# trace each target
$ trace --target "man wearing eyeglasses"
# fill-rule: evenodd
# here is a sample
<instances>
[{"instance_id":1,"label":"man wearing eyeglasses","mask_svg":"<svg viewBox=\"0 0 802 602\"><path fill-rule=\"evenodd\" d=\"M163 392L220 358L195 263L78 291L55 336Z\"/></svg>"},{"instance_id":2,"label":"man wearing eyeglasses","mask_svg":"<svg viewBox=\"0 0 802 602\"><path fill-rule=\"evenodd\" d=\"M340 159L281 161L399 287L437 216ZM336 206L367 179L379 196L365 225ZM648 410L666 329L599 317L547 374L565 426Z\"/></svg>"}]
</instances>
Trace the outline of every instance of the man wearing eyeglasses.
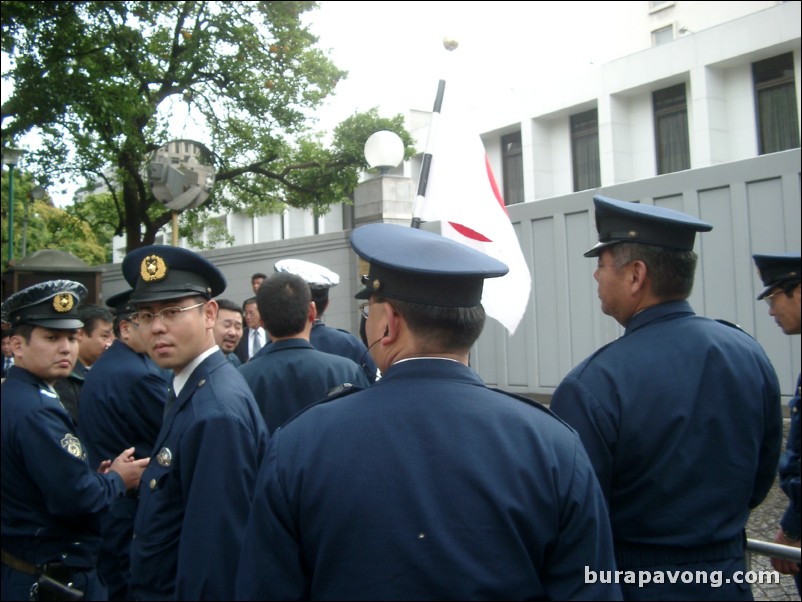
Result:
<instances>
[{"instance_id":1,"label":"man wearing eyeglasses","mask_svg":"<svg viewBox=\"0 0 802 602\"><path fill-rule=\"evenodd\" d=\"M769 305L769 312L785 335L799 335L802 331L802 256L797 252L777 255L755 254L753 258L765 288L758 297ZM789 401L790 426L785 454L781 457L778 471L780 486L788 498L788 505L781 519L774 541L781 544L800 548L802 512L802 497L800 482L800 441L801 437L800 418L800 393L802 386L802 375L799 375L793 398ZM798 592L802 594L800 582L800 564L789 560L772 558L772 567L784 574L793 575Z\"/></svg>"},{"instance_id":2,"label":"man wearing eyeglasses","mask_svg":"<svg viewBox=\"0 0 802 602\"><path fill-rule=\"evenodd\" d=\"M232 575L235 571L256 473L266 447L267 435L265 425L246 382L215 344L213 330L218 308L214 298L223 292L227 283L221 272L207 260L191 251L175 247L154 245L137 249L126 256L122 265L123 274L134 290L130 299L137 311L131 316L150 356L161 368L174 370L174 401L168 400L164 421L153 450L150 468L143 476L131 550L131 580L129 598L143 600L188 599L233 599Z\"/></svg>"}]
</instances>

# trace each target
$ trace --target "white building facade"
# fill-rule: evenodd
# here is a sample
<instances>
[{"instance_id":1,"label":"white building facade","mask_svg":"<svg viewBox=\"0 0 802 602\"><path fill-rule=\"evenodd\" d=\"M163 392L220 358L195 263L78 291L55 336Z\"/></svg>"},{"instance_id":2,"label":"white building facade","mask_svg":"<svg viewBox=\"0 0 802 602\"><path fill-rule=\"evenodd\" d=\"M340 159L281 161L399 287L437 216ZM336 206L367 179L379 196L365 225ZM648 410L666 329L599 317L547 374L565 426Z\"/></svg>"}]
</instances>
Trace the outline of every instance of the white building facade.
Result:
<instances>
[{"instance_id":1,"label":"white building facade","mask_svg":"<svg viewBox=\"0 0 802 602\"><path fill-rule=\"evenodd\" d=\"M637 35L645 43L644 32L649 32L655 45L543 87L522 103L526 114L511 120L509 113L482 118L483 140L497 177L502 181L506 203L526 202L653 177L661 174L722 164L800 146L800 2L635 2L632 6L651 6L644 10L646 26ZM657 36L666 26L675 37L667 39ZM731 13L748 12L721 23Z\"/></svg>"}]
</instances>

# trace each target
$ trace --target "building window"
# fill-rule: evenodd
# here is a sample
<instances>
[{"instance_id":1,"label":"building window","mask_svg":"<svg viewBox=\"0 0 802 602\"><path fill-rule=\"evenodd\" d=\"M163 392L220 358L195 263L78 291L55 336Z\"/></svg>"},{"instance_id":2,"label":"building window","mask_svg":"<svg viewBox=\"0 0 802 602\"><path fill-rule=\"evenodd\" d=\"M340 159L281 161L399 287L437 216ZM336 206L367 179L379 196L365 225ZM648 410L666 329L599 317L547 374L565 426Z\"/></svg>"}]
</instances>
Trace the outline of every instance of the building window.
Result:
<instances>
[{"instance_id":1,"label":"building window","mask_svg":"<svg viewBox=\"0 0 802 602\"><path fill-rule=\"evenodd\" d=\"M674 37L674 31L673 24L665 27L652 31L652 45L657 46L673 41Z\"/></svg>"},{"instance_id":2,"label":"building window","mask_svg":"<svg viewBox=\"0 0 802 602\"><path fill-rule=\"evenodd\" d=\"M598 109L594 109L570 116L571 145L574 191L584 190L599 187L601 182L600 177L600 167L598 125Z\"/></svg>"},{"instance_id":3,"label":"building window","mask_svg":"<svg viewBox=\"0 0 802 602\"><path fill-rule=\"evenodd\" d=\"M800 147L794 74L793 54L789 53L754 63L753 64L753 77L755 89L759 150L760 155Z\"/></svg>"},{"instance_id":4,"label":"building window","mask_svg":"<svg viewBox=\"0 0 802 602\"><path fill-rule=\"evenodd\" d=\"M670 0L664 0L660 1L649 1L649 9L650 13L652 13L674 6L675 2Z\"/></svg>"},{"instance_id":5,"label":"building window","mask_svg":"<svg viewBox=\"0 0 802 602\"><path fill-rule=\"evenodd\" d=\"M685 83L653 92L653 100L657 165L657 171L658 175L690 169L689 134Z\"/></svg>"},{"instance_id":6,"label":"building window","mask_svg":"<svg viewBox=\"0 0 802 602\"><path fill-rule=\"evenodd\" d=\"M502 154L503 197L506 205L510 205L523 202L524 198L523 173L522 146L521 133L519 132L501 136Z\"/></svg>"}]
</instances>

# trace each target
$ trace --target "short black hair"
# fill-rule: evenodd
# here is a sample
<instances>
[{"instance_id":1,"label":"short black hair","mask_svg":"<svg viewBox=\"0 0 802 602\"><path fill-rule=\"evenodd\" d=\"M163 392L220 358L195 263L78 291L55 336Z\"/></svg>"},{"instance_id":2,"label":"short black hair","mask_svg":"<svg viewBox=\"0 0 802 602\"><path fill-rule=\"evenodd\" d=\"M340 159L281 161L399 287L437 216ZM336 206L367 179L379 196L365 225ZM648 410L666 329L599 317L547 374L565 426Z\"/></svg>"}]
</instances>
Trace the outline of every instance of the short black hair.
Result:
<instances>
[{"instance_id":1,"label":"short black hair","mask_svg":"<svg viewBox=\"0 0 802 602\"><path fill-rule=\"evenodd\" d=\"M294 274L283 272L279 272L272 275L264 281L257 294L257 303L260 315L267 331L274 337L285 337L298 334L303 331L307 323L311 294L309 286L303 278Z\"/></svg>"},{"instance_id":2,"label":"short black hair","mask_svg":"<svg viewBox=\"0 0 802 602\"><path fill-rule=\"evenodd\" d=\"M322 317L329 303L329 287L310 287L312 300L315 304L318 318Z\"/></svg>"},{"instance_id":3,"label":"short black hair","mask_svg":"<svg viewBox=\"0 0 802 602\"><path fill-rule=\"evenodd\" d=\"M83 304L78 310L79 319L83 322L83 329L90 337L94 331L98 326L98 322L105 322L113 324L114 317L110 310L101 306L93 304Z\"/></svg>"},{"instance_id":4,"label":"short black hair","mask_svg":"<svg viewBox=\"0 0 802 602\"><path fill-rule=\"evenodd\" d=\"M619 268L630 262L638 260L645 262L651 278L653 293L660 299L664 301L687 299L691 294L694 282L694 275L698 257L694 251L679 250L638 243L629 243L625 242L613 245L609 248L612 252L616 267Z\"/></svg>"},{"instance_id":5,"label":"short black hair","mask_svg":"<svg viewBox=\"0 0 802 602\"><path fill-rule=\"evenodd\" d=\"M479 337L485 325L486 313L482 305L467 307L448 307L417 303L374 295L373 302L390 304L406 321L409 328L420 341L432 352L464 352L470 349Z\"/></svg>"},{"instance_id":6,"label":"short black hair","mask_svg":"<svg viewBox=\"0 0 802 602\"><path fill-rule=\"evenodd\" d=\"M237 312L241 315L244 313L244 309L234 302L228 299L216 299L219 309Z\"/></svg>"},{"instance_id":7,"label":"short black hair","mask_svg":"<svg viewBox=\"0 0 802 602\"><path fill-rule=\"evenodd\" d=\"M33 331L37 326L27 323L23 323L11 327L10 334L14 336L19 336L23 338L27 342L25 343L30 343L31 337Z\"/></svg>"}]
</instances>

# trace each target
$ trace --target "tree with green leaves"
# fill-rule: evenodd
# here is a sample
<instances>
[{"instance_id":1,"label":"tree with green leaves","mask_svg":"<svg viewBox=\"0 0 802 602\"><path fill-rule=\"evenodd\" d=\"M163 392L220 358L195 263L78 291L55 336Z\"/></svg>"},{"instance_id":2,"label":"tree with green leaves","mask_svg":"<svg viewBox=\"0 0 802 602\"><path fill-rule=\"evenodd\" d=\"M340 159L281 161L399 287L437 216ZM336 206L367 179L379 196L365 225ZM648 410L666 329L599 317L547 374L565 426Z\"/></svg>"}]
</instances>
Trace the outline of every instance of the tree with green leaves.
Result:
<instances>
[{"instance_id":1,"label":"tree with green leaves","mask_svg":"<svg viewBox=\"0 0 802 602\"><path fill-rule=\"evenodd\" d=\"M9 266L8 257L9 234L13 235L14 255L15 263L26 255L45 249L56 249L69 252L90 265L96 265L110 262L112 258L111 247L115 224L103 220L103 211L110 205L101 195L97 197L87 196L83 204L62 209L55 206L48 195L38 199L31 193L36 185L29 173L17 169L14 173L14 227L9 229L9 193L8 185L9 173L4 170L0 183L3 209L0 230L2 272Z\"/></svg>"},{"instance_id":2,"label":"tree with green leaves","mask_svg":"<svg viewBox=\"0 0 802 602\"><path fill-rule=\"evenodd\" d=\"M109 194L92 197L92 207L77 203L73 214L95 228L99 221L113 225L114 235L125 233L127 250L153 242L159 229L171 220L171 212L152 195L145 173L149 156L169 141L168 126L179 105L208 133L204 143L214 155L216 172L215 188L205 204L182 215L181 233L188 236L207 216L235 212L259 215L281 211L287 206L312 210L316 216L325 214L332 205L347 201L365 164L362 149L367 136L383 128L396 132L404 141L407 159L413 154L412 137L405 129L402 115L381 119L376 110L354 115L336 127L330 147L311 131L313 112L347 74L337 68L316 45L317 39L303 22L301 15L318 7L314 2L89 1L33 2L2 1L2 50L10 57L11 69L2 76L14 86L2 109L2 145L13 146L22 136L35 131L43 142L26 154L26 168L44 185L59 181L103 183Z\"/></svg>"}]
</instances>

